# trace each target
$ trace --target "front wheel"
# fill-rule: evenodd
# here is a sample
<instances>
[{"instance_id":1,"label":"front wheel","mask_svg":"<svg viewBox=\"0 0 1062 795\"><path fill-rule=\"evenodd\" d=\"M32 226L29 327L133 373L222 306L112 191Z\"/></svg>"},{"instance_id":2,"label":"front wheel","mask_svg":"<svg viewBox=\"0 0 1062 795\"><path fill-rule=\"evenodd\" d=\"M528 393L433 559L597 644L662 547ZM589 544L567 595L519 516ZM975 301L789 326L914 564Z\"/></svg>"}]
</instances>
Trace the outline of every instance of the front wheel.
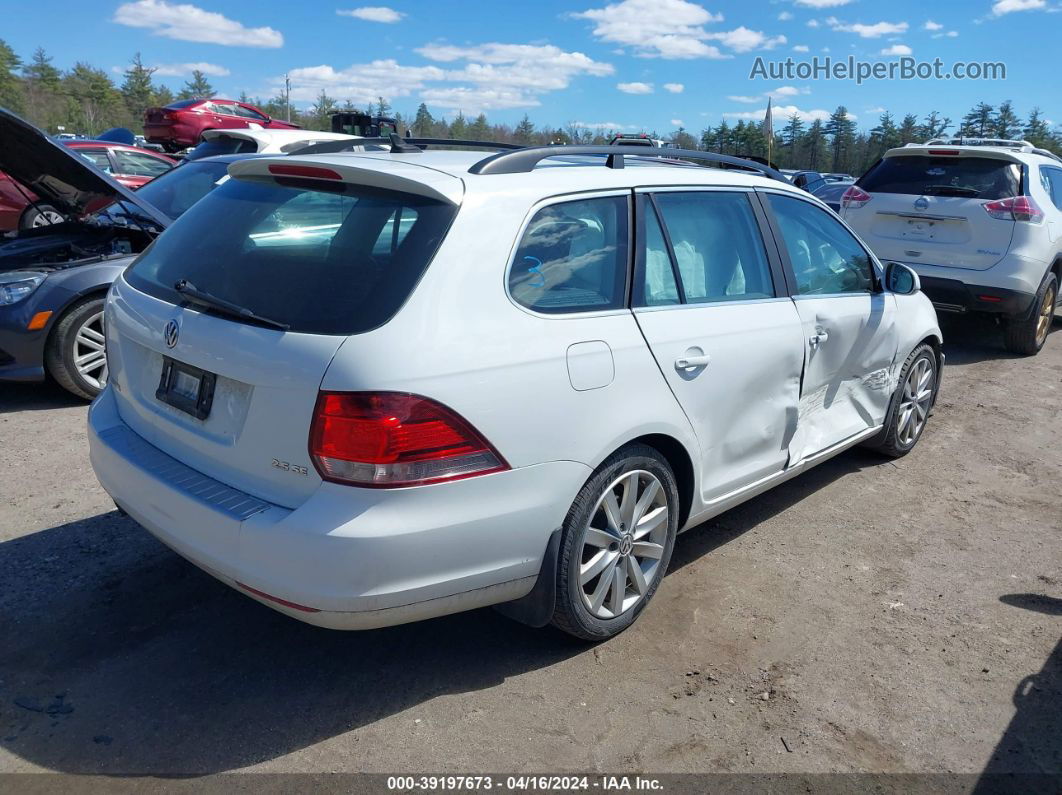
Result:
<instances>
[{"instance_id":1,"label":"front wheel","mask_svg":"<svg viewBox=\"0 0 1062 795\"><path fill-rule=\"evenodd\" d=\"M19 225L21 230L25 231L31 229L62 223L65 219L63 215L56 209L52 206L47 204L38 204L36 205L30 205L22 215Z\"/></svg>"},{"instance_id":2,"label":"front wheel","mask_svg":"<svg viewBox=\"0 0 1062 795\"><path fill-rule=\"evenodd\" d=\"M616 452L599 467L577 496L563 526L558 567L556 602L552 623L564 631L581 639L596 641L611 638L631 625L652 598L667 569L678 528L679 499L675 478L666 460L654 448L634 443Z\"/></svg>"},{"instance_id":3,"label":"front wheel","mask_svg":"<svg viewBox=\"0 0 1062 795\"><path fill-rule=\"evenodd\" d=\"M886 421L886 431L881 441L870 446L885 455L895 458L904 456L913 449L923 432L935 399L939 376L937 355L930 345L921 344L911 353L901 370L897 390L892 399Z\"/></svg>"},{"instance_id":4,"label":"front wheel","mask_svg":"<svg viewBox=\"0 0 1062 795\"><path fill-rule=\"evenodd\" d=\"M66 390L87 400L95 398L106 384L108 373L105 349L104 322L104 297L91 297L76 304L61 317L52 333L46 351L46 363L50 375Z\"/></svg>"}]
</instances>

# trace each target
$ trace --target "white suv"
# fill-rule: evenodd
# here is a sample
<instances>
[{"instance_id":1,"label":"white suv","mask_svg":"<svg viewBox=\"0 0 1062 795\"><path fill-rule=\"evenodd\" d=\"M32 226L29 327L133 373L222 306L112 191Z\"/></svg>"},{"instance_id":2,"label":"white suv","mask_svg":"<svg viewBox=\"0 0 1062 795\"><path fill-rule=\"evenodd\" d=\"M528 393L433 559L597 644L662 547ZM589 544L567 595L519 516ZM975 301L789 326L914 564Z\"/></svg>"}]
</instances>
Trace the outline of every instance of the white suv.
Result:
<instances>
[{"instance_id":1,"label":"white suv","mask_svg":"<svg viewBox=\"0 0 1062 795\"><path fill-rule=\"evenodd\" d=\"M290 616L325 627L356 629L401 623L492 604L533 626L551 622L582 638L605 638L633 623L661 582L677 534L862 441L898 457L915 446L935 398L942 358L936 317L913 272L899 264L886 271L832 212L767 167L701 152L665 152L744 165L767 175L660 161L648 147L544 147L493 154L423 151L397 141L392 152L255 158L230 165L231 179L185 213L113 286L105 313L111 380L89 413L92 466L117 505L169 546L228 584Z\"/></svg>"},{"instance_id":2,"label":"white suv","mask_svg":"<svg viewBox=\"0 0 1062 795\"><path fill-rule=\"evenodd\" d=\"M1042 348L1052 325L1062 277L1062 161L1053 154L1025 142L990 139L937 139L924 144L892 149L843 195L840 208L844 218L882 260L906 263L920 275L922 287L940 311L992 313L1004 322L1006 348L1016 353L1035 354Z\"/></svg>"}]
</instances>

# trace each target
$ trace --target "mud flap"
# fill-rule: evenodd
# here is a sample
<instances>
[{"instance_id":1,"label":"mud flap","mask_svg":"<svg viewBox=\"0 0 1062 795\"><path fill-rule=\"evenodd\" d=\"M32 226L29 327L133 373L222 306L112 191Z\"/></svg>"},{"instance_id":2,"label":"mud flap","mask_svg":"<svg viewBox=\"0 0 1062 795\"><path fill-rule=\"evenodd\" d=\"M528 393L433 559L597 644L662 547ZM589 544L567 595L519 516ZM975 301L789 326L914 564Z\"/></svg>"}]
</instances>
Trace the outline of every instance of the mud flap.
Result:
<instances>
[{"instance_id":1,"label":"mud flap","mask_svg":"<svg viewBox=\"0 0 1062 795\"><path fill-rule=\"evenodd\" d=\"M545 627L550 621L555 610L557 565L561 532L559 528L551 534L547 544L537 581L530 593L519 599L493 606L495 610L509 618L534 628Z\"/></svg>"}]
</instances>

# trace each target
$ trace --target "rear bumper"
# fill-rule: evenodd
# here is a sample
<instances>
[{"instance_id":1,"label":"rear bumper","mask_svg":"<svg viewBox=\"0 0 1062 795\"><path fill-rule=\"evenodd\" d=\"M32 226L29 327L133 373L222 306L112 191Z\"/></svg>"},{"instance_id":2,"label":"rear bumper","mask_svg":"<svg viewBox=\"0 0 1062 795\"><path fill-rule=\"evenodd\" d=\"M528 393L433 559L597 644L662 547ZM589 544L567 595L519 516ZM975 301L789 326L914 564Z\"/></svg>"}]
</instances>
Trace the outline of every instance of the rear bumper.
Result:
<instances>
[{"instance_id":1,"label":"rear bumper","mask_svg":"<svg viewBox=\"0 0 1062 795\"><path fill-rule=\"evenodd\" d=\"M957 280L920 276L922 290L932 302L937 310L957 313L982 312L1025 317L1031 309L1035 294L1009 289L965 283Z\"/></svg>"},{"instance_id":2,"label":"rear bumper","mask_svg":"<svg viewBox=\"0 0 1062 795\"><path fill-rule=\"evenodd\" d=\"M556 462L433 486L394 490L358 489L325 482L306 502L292 511L233 489L182 464L146 442L120 419L110 386L93 404L89 413L90 458L98 479L118 505L162 542L219 579L280 612L312 624L337 629L364 629L408 622L518 599L532 590L552 531L561 525L572 501L591 470L575 462Z\"/></svg>"},{"instance_id":3,"label":"rear bumper","mask_svg":"<svg viewBox=\"0 0 1062 795\"><path fill-rule=\"evenodd\" d=\"M152 143L170 143L182 146L192 146L199 142L200 129L191 125L179 123L145 124L143 128L145 139Z\"/></svg>"}]
</instances>

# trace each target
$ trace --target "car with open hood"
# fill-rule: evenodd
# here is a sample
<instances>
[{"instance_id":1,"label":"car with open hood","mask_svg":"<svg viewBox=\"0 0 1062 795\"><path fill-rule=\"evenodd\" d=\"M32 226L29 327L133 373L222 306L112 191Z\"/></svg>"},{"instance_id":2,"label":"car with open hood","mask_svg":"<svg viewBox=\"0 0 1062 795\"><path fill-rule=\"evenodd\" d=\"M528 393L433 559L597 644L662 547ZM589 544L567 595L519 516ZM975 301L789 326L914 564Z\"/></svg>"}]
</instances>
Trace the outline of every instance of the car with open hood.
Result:
<instances>
[{"instance_id":1,"label":"car with open hood","mask_svg":"<svg viewBox=\"0 0 1062 795\"><path fill-rule=\"evenodd\" d=\"M13 238L0 238L0 381L42 381L49 375L70 392L90 400L107 382L107 368L103 340L103 299L113 280L177 217L226 177L228 163L247 155L188 163L168 172L134 192L67 147L15 115L0 109L0 167L17 186L55 210L58 223L18 231Z\"/></svg>"}]
</instances>

